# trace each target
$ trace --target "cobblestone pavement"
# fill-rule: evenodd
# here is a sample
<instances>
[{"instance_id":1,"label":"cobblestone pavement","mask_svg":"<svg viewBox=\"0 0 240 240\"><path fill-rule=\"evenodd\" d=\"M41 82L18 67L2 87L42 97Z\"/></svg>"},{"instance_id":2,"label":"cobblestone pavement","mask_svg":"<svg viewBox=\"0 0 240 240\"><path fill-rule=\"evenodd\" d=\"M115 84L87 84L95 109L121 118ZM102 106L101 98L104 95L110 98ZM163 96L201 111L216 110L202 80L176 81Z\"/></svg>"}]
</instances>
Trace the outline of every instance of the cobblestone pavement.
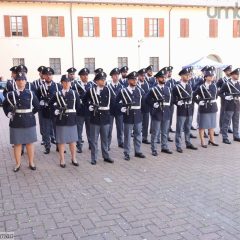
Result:
<instances>
[{"instance_id":1,"label":"cobblestone pavement","mask_svg":"<svg viewBox=\"0 0 240 240\"><path fill-rule=\"evenodd\" d=\"M113 240L132 240L143 239L178 240L182 239L195 240L199 239L203 240L224 239L231 240L240 239L240 159L239 154L240 144L234 143L230 146L221 144L219 148L210 146L206 149L200 148L198 139L192 142L199 146L199 151L184 150L183 154L176 153L173 143L169 146L175 151L172 155L161 154L157 157L152 157L149 146L143 145L143 152L147 155L147 159L139 159L132 157L130 162L123 161L122 149L117 148L115 138L111 151L111 155L115 161L113 165L105 163L100 157L97 166L89 165L90 155L85 142L83 154L78 154L79 168L70 165L69 149L66 155L67 161L67 168L63 169L59 167L58 156L53 148L49 155L44 155L40 142L36 143L36 156L37 172L28 170L25 153L21 170L17 173L12 172L14 161L8 135L8 122L0 108L1 133L0 138L1 159L0 164L0 231L15 232L15 239L30 240L34 239L69 240L77 239L86 240L104 239ZM221 137L216 140L221 143Z\"/></svg>"}]
</instances>

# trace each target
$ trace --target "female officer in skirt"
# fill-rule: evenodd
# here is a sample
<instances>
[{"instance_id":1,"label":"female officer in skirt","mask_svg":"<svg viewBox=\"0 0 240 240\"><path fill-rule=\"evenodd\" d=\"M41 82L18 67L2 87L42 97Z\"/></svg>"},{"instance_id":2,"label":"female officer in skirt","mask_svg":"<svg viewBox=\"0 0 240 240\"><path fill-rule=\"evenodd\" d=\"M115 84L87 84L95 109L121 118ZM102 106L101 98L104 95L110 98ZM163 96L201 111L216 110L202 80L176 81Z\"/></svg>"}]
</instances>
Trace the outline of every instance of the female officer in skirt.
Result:
<instances>
[{"instance_id":1,"label":"female officer in skirt","mask_svg":"<svg viewBox=\"0 0 240 240\"><path fill-rule=\"evenodd\" d=\"M33 160L34 158L34 148L33 143L37 141L36 122L34 114L37 113L40 107L39 102L37 98L34 93L27 89L25 89L26 83L26 77L24 72L18 72L16 78L17 90L7 93L6 97L3 104L3 109L6 115L10 120L9 127L10 125L10 144L14 144L14 154L16 162L16 165L13 172L18 172L20 168L21 164L21 158L22 144L26 144L26 146L29 162L29 168L32 170L37 170Z\"/></svg>"},{"instance_id":2,"label":"female officer in skirt","mask_svg":"<svg viewBox=\"0 0 240 240\"><path fill-rule=\"evenodd\" d=\"M198 119L199 129L199 133L201 142L201 146L204 148L208 148L204 141L204 130L208 128L210 140L208 141L208 145L217 146L219 145L215 143L214 138L214 128L216 128L216 117L218 109L216 101L217 97L217 87L215 83L213 82L214 78L214 73L211 71L206 71L204 75L204 83L199 86L196 90L193 95L194 100L198 103L199 107L199 114Z\"/></svg>"},{"instance_id":3,"label":"female officer in skirt","mask_svg":"<svg viewBox=\"0 0 240 240\"><path fill-rule=\"evenodd\" d=\"M64 74L61 80L62 90L57 92L50 101L49 104L52 108L56 117L56 141L58 145L60 158L60 167L65 168L66 166L64 156L65 144L69 144L69 148L71 153L72 164L75 166L80 166L76 160L76 143L78 139L76 119L76 110L78 110L80 106L80 100L79 96L77 92L71 89L71 80Z\"/></svg>"}]
</instances>

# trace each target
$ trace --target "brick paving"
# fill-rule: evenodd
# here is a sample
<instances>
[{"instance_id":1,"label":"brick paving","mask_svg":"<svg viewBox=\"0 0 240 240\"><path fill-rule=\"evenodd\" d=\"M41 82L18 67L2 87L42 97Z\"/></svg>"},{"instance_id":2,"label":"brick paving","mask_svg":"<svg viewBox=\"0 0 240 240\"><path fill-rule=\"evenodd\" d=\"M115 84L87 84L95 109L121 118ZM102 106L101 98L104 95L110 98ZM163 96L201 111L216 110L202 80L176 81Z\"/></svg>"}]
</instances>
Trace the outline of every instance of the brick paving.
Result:
<instances>
[{"instance_id":1,"label":"brick paving","mask_svg":"<svg viewBox=\"0 0 240 240\"><path fill-rule=\"evenodd\" d=\"M0 153L0 231L15 232L15 239L30 240L34 239L69 240L79 239L84 240L116 240L135 240L142 239L149 240L153 239L166 240L207 240L224 239L231 240L240 239L240 158L239 154L240 144L234 143L229 146L221 144L219 148L211 147L197 151L185 150L182 155L176 152L173 144L169 144L174 151L173 155L161 154L157 157L151 157L150 146L143 145L143 152L147 155L147 159L139 159L132 157L130 162L124 161L122 151L116 145L115 136L111 151L111 155L115 161L113 165L104 163L100 157L97 166L89 165L90 154L85 143L83 153L77 155L81 166L77 168L71 165L69 151L66 155L67 163L66 170L59 167L58 156L53 148L49 155L44 155L40 142L36 143L36 156L37 172L30 171L27 167L26 154L24 156L21 170L17 173L12 172L14 161L8 135L8 121L0 109ZM194 140L193 143L199 146L199 140ZM222 142L219 136L216 141Z\"/></svg>"}]
</instances>

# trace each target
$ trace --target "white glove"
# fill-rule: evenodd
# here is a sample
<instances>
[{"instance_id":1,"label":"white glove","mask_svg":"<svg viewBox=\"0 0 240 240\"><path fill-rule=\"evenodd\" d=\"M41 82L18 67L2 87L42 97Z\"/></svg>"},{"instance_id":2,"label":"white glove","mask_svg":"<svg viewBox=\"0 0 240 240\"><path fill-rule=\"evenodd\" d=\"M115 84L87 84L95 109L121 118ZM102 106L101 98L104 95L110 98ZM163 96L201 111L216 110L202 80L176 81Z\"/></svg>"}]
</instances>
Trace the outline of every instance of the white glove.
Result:
<instances>
[{"instance_id":1,"label":"white glove","mask_svg":"<svg viewBox=\"0 0 240 240\"><path fill-rule=\"evenodd\" d=\"M40 102L40 106L44 106L45 104L44 100L41 100Z\"/></svg>"},{"instance_id":2,"label":"white glove","mask_svg":"<svg viewBox=\"0 0 240 240\"><path fill-rule=\"evenodd\" d=\"M225 100L231 101L233 98L233 96L227 96L226 95Z\"/></svg>"},{"instance_id":3,"label":"white glove","mask_svg":"<svg viewBox=\"0 0 240 240\"><path fill-rule=\"evenodd\" d=\"M200 101L199 104L199 106L204 106L205 104L205 102L204 101Z\"/></svg>"},{"instance_id":4,"label":"white glove","mask_svg":"<svg viewBox=\"0 0 240 240\"><path fill-rule=\"evenodd\" d=\"M92 111L90 112L94 111L94 108L91 104L89 107L89 111Z\"/></svg>"},{"instance_id":5,"label":"white glove","mask_svg":"<svg viewBox=\"0 0 240 240\"><path fill-rule=\"evenodd\" d=\"M56 116L60 114L60 113L59 109L56 109L54 113Z\"/></svg>"},{"instance_id":6,"label":"white glove","mask_svg":"<svg viewBox=\"0 0 240 240\"><path fill-rule=\"evenodd\" d=\"M121 110L122 113L125 113L127 109L125 108L127 107L122 107Z\"/></svg>"},{"instance_id":7,"label":"white glove","mask_svg":"<svg viewBox=\"0 0 240 240\"><path fill-rule=\"evenodd\" d=\"M184 104L183 100L181 100L177 102L178 107L179 106L182 106Z\"/></svg>"},{"instance_id":8,"label":"white glove","mask_svg":"<svg viewBox=\"0 0 240 240\"><path fill-rule=\"evenodd\" d=\"M154 109L155 108L159 108L159 102L158 104L157 102L153 104Z\"/></svg>"},{"instance_id":9,"label":"white glove","mask_svg":"<svg viewBox=\"0 0 240 240\"><path fill-rule=\"evenodd\" d=\"M9 112L7 115L8 118L11 119L12 119L13 115L12 112Z\"/></svg>"}]
</instances>

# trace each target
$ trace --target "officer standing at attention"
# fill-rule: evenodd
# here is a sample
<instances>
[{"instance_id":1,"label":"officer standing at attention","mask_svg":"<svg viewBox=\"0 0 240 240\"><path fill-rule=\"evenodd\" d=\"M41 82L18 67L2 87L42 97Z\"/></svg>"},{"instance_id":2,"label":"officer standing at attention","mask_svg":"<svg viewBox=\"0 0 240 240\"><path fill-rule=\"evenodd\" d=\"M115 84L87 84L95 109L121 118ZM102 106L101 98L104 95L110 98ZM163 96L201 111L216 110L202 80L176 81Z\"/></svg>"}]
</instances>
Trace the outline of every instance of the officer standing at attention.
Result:
<instances>
[{"instance_id":1,"label":"officer standing at attention","mask_svg":"<svg viewBox=\"0 0 240 240\"><path fill-rule=\"evenodd\" d=\"M16 165L13 171L15 172L19 171L21 164L21 158L22 144L26 144L27 151L29 163L29 168L32 170L36 170L36 167L34 163L34 148L33 143L37 141L36 122L34 114L38 111L39 107L39 103L37 98L34 93L30 91L25 88L26 84L26 78L25 73L17 73L15 80L16 80L17 90L8 93L3 103L3 109L6 115L10 120L9 126L10 128L10 144L14 144L14 153Z\"/></svg>"},{"instance_id":2,"label":"officer standing at attention","mask_svg":"<svg viewBox=\"0 0 240 240\"><path fill-rule=\"evenodd\" d=\"M138 71L138 84L137 86L141 89L143 98L142 105L142 113L143 117L142 124L142 143L146 144L150 144L150 142L148 140L148 133L150 117L150 109L148 104L146 104L145 98L148 93L150 89L149 83L148 82L145 77L146 71L146 69L144 68Z\"/></svg>"},{"instance_id":3,"label":"officer standing at attention","mask_svg":"<svg viewBox=\"0 0 240 240\"><path fill-rule=\"evenodd\" d=\"M123 106L122 105L121 111L123 112L124 132L124 159L128 161L130 160L130 150L131 134L133 130L133 139L134 143L135 157L146 158L141 151L142 135L142 110L141 112L142 106L142 92L137 86L137 72L134 71L127 75L128 83L128 87L122 89L116 98L116 102L119 103L121 102Z\"/></svg>"},{"instance_id":4,"label":"officer standing at attention","mask_svg":"<svg viewBox=\"0 0 240 240\"><path fill-rule=\"evenodd\" d=\"M77 150L78 153L82 153L83 139L82 135L84 123L85 123L85 125L86 133L89 145L89 150L90 148L90 115L89 111L88 106L83 104L83 99L85 95L87 90L92 86L92 82L88 82L89 69L85 68L84 68L79 71L78 75L80 76L80 80L78 81L75 80L72 84L72 89L78 92L80 99L80 107L77 111L77 129L78 133Z\"/></svg>"},{"instance_id":5,"label":"officer standing at attention","mask_svg":"<svg viewBox=\"0 0 240 240\"><path fill-rule=\"evenodd\" d=\"M158 83L155 87L151 88L150 92L147 94L146 101L151 107L152 124L151 139L151 148L153 157L158 155L157 148L157 139L160 132L161 138L161 146L162 150L161 151L168 154L172 154L172 151L169 150L168 141L168 133L170 121L171 111L170 107L172 99L171 89L165 84L167 71L166 72L166 68L162 68L154 77Z\"/></svg>"},{"instance_id":6,"label":"officer standing at attention","mask_svg":"<svg viewBox=\"0 0 240 240\"><path fill-rule=\"evenodd\" d=\"M217 87L219 91L222 87L224 83L228 82L231 78L230 72L231 74L232 70L232 65L227 66L224 70L223 68L223 73L224 71L225 75L222 79L221 77L217 82ZM219 121L220 133L222 132L223 123L224 111L225 97L223 97L225 96L221 97L220 115ZM231 133L233 133L229 126L228 132ZM230 122L231 124L231 121Z\"/></svg>"},{"instance_id":7,"label":"officer standing at attention","mask_svg":"<svg viewBox=\"0 0 240 240\"><path fill-rule=\"evenodd\" d=\"M181 135L184 130L186 147L188 149L197 150L197 146L196 148L190 141L190 131L192 123L193 115L193 105L192 100L193 94L191 86L188 81L189 81L190 77L190 70L187 68L183 68L179 73L180 77L181 77L180 81L173 89L173 100L174 102L177 106L177 116L176 131L175 140L176 144L177 152L182 153L183 151L181 145L182 139Z\"/></svg>"},{"instance_id":8,"label":"officer standing at attention","mask_svg":"<svg viewBox=\"0 0 240 240\"><path fill-rule=\"evenodd\" d=\"M204 141L204 130L208 128L210 139L208 142L209 145L217 146L219 145L215 143L214 138L214 129L216 126L216 117L218 109L216 99L217 101L218 94L217 87L215 83L214 82L214 72L212 71L206 71L204 74L204 83L198 87L198 89L194 91L193 96L194 102L198 103L199 107L199 114L198 118L199 130L199 134L201 142L201 146L204 148L208 148Z\"/></svg>"},{"instance_id":9,"label":"officer standing at attention","mask_svg":"<svg viewBox=\"0 0 240 240\"><path fill-rule=\"evenodd\" d=\"M230 73L232 79L228 81L223 84L221 89L219 93L220 96L225 98L224 109L223 125L222 130L223 143L227 144L231 144L231 142L228 138L228 129L231 121L232 119L233 127L233 140L239 142L240 142L239 129L239 120L240 104L239 99L240 101L240 84L238 80L239 80L240 68L236 69Z\"/></svg>"},{"instance_id":10,"label":"officer standing at attention","mask_svg":"<svg viewBox=\"0 0 240 240\"><path fill-rule=\"evenodd\" d=\"M146 79L149 84L150 88L156 85L157 84L156 81L155 77L153 75L153 65L149 65L146 69L146 73L145 75Z\"/></svg>"},{"instance_id":11,"label":"officer standing at attention","mask_svg":"<svg viewBox=\"0 0 240 240\"><path fill-rule=\"evenodd\" d=\"M120 70L121 76L120 81L119 79L120 84L124 87L127 87L128 85L127 77L129 69L127 66L123 66Z\"/></svg>"},{"instance_id":12,"label":"officer standing at attention","mask_svg":"<svg viewBox=\"0 0 240 240\"><path fill-rule=\"evenodd\" d=\"M42 114L43 135L44 146L45 148L44 154L49 154L50 152L51 145L50 141L51 137L51 133L54 132L55 134L55 128L54 115L51 111L49 104L50 99L55 95L55 93L61 90L61 85L53 81L54 70L50 67L46 67L42 72L45 82L39 87L38 92L38 100L39 98Z\"/></svg>"},{"instance_id":13,"label":"officer standing at attention","mask_svg":"<svg viewBox=\"0 0 240 240\"><path fill-rule=\"evenodd\" d=\"M60 158L60 167L65 168L66 166L64 156L65 144L68 144L71 155L71 161L74 166L80 166L76 160L76 142L78 139L77 129L76 116L76 112L80 105L80 100L79 96L77 92L71 89L71 83L72 79L68 78L67 76L63 76L61 80L62 90L55 93L51 99L49 103L50 107L54 110L54 113L56 117L56 141L58 145L59 152Z\"/></svg>"},{"instance_id":14,"label":"officer standing at attention","mask_svg":"<svg viewBox=\"0 0 240 240\"><path fill-rule=\"evenodd\" d=\"M121 104L116 104L116 97L119 93L123 87L119 82L119 76L120 72L119 68L114 68L110 73L110 75L112 79L111 83L108 84L108 88L110 89L112 97L112 100L110 104L110 126L108 138L108 146L110 151L110 147L112 139L112 134L114 118L115 120L117 135L118 147L123 148L123 116L121 110Z\"/></svg>"},{"instance_id":15,"label":"officer standing at attention","mask_svg":"<svg viewBox=\"0 0 240 240\"><path fill-rule=\"evenodd\" d=\"M3 92L4 97L6 97L7 93L13 91L17 89L16 83L15 80L17 73L17 66L13 66L15 67L10 68L11 74L11 79L7 80L6 86Z\"/></svg>"},{"instance_id":16,"label":"officer standing at attention","mask_svg":"<svg viewBox=\"0 0 240 240\"><path fill-rule=\"evenodd\" d=\"M108 138L110 123L110 110L111 94L110 89L105 84L107 74L104 72L96 74L94 80L96 85L88 90L84 98L84 104L87 104L89 106L90 116L90 126L91 160L91 164L95 166L97 161L98 155L98 140L100 134L101 142L101 146L102 154L104 161L110 163L115 162L110 158L108 150Z\"/></svg>"}]
</instances>

